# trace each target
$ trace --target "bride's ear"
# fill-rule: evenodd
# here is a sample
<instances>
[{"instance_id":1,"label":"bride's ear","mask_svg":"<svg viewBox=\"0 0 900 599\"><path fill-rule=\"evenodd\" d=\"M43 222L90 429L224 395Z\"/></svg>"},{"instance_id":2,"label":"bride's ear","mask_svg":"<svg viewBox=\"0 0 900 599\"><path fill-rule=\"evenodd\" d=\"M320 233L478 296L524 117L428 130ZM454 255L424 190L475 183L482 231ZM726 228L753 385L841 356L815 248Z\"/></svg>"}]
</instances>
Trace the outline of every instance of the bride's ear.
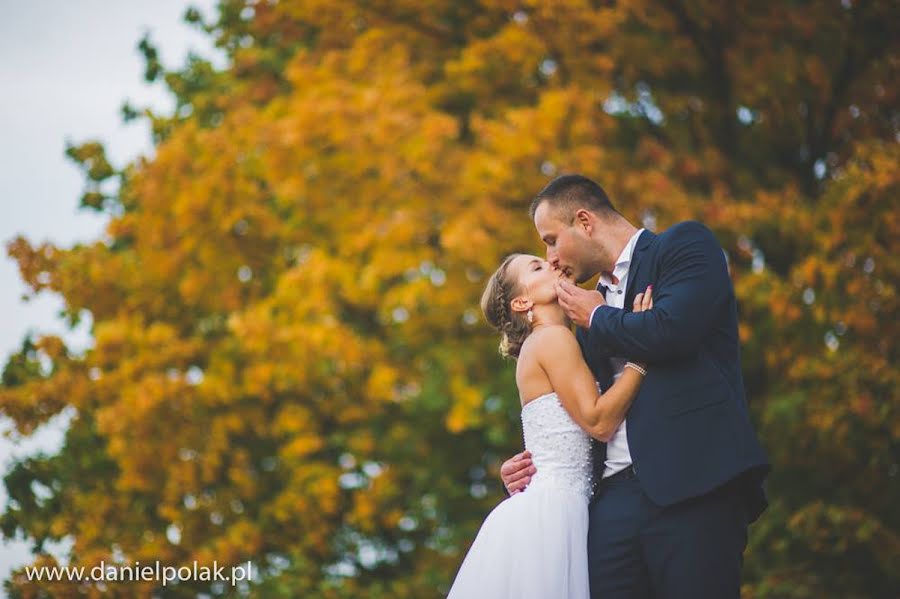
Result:
<instances>
[{"instance_id":1,"label":"bride's ear","mask_svg":"<svg viewBox=\"0 0 900 599\"><path fill-rule=\"evenodd\" d=\"M529 299L523 296L515 297L511 302L511 306L514 312L526 312L533 307L533 302Z\"/></svg>"}]
</instances>

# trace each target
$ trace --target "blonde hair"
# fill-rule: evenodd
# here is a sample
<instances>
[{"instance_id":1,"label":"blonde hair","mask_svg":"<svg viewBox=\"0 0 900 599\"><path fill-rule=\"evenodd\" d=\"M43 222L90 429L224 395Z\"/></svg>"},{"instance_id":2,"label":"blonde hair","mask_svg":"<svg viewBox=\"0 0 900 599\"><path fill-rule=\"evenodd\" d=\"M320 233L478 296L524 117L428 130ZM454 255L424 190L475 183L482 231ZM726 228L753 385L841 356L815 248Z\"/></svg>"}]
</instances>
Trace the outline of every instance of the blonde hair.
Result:
<instances>
[{"instance_id":1,"label":"blonde hair","mask_svg":"<svg viewBox=\"0 0 900 599\"><path fill-rule=\"evenodd\" d=\"M507 256L490 278L483 293L481 300L481 308L488 323L501 333L499 351L502 356L517 359L521 348L531 329L525 318L511 309L511 300L520 293L518 281L513 279L509 271L509 266L515 258L521 255L517 253Z\"/></svg>"}]
</instances>

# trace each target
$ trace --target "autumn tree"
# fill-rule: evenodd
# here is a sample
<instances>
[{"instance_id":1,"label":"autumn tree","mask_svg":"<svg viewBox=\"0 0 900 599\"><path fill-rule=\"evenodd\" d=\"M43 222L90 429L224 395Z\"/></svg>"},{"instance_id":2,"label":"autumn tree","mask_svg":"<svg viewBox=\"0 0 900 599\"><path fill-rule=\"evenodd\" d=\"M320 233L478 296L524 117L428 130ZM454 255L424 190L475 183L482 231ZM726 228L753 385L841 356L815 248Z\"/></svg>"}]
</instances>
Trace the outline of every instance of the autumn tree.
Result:
<instances>
[{"instance_id":1,"label":"autumn tree","mask_svg":"<svg viewBox=\"0 0 900 599\"><path fill-rule=\"evenodd\" d=\"M512 368L502 362L476 303L487 276L510 250L542 251L526 212L532 196L556 173L579 171L601 181L625 216L654 230L694 217L713 228L728 253L741 311L741 335L751 410L775 465L770 484L771 508L751 530L744 594L756 597L884 596L900 586L898 446L897 346L898 215L897 7L888 1L811 3L678 1L584 2L332 1L250 2L223 0L214 16L189 10L185 17L213 37L228 59L223 71L197 55L173 71L160 64L151 39L140 40L148 80L162 79L177 99L171 115L127 106L124 116L151 120L156 154L111 166L100 144L90 142L68 149L87 179L82 205L110 216L106 234L96 242L63 248L16 238L7 247L32 291L59 293L71 324L90 316L94 345L78 355L55 336L26 339L3 369L0 405L23 436L65 409L73 414L60 454L22 459L5 477L10 502L0 521L5 536L24 533L35 541L36 563L55 562L42 552L48 540L72 539L71 562L254 563L258 574L248 592L263 597L441 597L485 513L502 497L496 467L521 444ZM143 596L155 585L30 584L20 569L6 587L13 596ZM156 589L161 596L232 595L232 588L193 581Z\"/></svg>"}]
</instances>

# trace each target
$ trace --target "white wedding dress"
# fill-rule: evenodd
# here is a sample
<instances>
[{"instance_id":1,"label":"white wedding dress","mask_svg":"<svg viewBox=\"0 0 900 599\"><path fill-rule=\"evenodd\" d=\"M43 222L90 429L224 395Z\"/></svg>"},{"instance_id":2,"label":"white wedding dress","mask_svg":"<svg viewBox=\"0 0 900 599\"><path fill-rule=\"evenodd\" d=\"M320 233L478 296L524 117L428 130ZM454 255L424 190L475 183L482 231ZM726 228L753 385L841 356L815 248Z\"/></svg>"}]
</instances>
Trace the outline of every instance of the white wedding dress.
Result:
<instances>
[{"instance_id":1,"label":"white wedding dress","mask_svg":"<svg viewBox=\"0 0 900 599\"><path fill-rule=\"evenodd\" d=\"M589 599L587 559L588 506L592 485L591 440L572 420L554 392L536 398L523 406L521 415L526 449L530 450L537 472L524 492L515 494L502 502L488 515L462 564L447 599Z\"/></svg>"}]
</instances>

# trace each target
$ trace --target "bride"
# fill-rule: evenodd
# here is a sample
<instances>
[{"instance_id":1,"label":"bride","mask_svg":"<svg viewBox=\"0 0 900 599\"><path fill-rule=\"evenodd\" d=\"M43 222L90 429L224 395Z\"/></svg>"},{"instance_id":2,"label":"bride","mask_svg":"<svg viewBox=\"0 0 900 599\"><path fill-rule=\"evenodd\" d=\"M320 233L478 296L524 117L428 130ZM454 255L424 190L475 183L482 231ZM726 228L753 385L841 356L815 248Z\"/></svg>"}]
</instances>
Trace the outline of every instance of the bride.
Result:
<instances>
[{"instance_id":1,"label":"bride","mask_svg":"<svg viewBox=\"0 0 900 599\"><path fill-rule=\"evenodd\" d=\"M527 489L503 501L488 515L462 564L447 599L589 599L587 559L588 502L592 491L591 436L606 442L618 428L640 386L645 371L642 365L627 362L624 372L611 388L600 394L565 315L557 302L556 285L559 276L546 261L531 255L515 254L507 257L489 281L480 303L487 321L501 333L500 353L516 359L516 381L522 405L521 414L525 445L537 469ZM634 311L652 309L651 290L635 298Z\"/></svg>"}]
</instances>

